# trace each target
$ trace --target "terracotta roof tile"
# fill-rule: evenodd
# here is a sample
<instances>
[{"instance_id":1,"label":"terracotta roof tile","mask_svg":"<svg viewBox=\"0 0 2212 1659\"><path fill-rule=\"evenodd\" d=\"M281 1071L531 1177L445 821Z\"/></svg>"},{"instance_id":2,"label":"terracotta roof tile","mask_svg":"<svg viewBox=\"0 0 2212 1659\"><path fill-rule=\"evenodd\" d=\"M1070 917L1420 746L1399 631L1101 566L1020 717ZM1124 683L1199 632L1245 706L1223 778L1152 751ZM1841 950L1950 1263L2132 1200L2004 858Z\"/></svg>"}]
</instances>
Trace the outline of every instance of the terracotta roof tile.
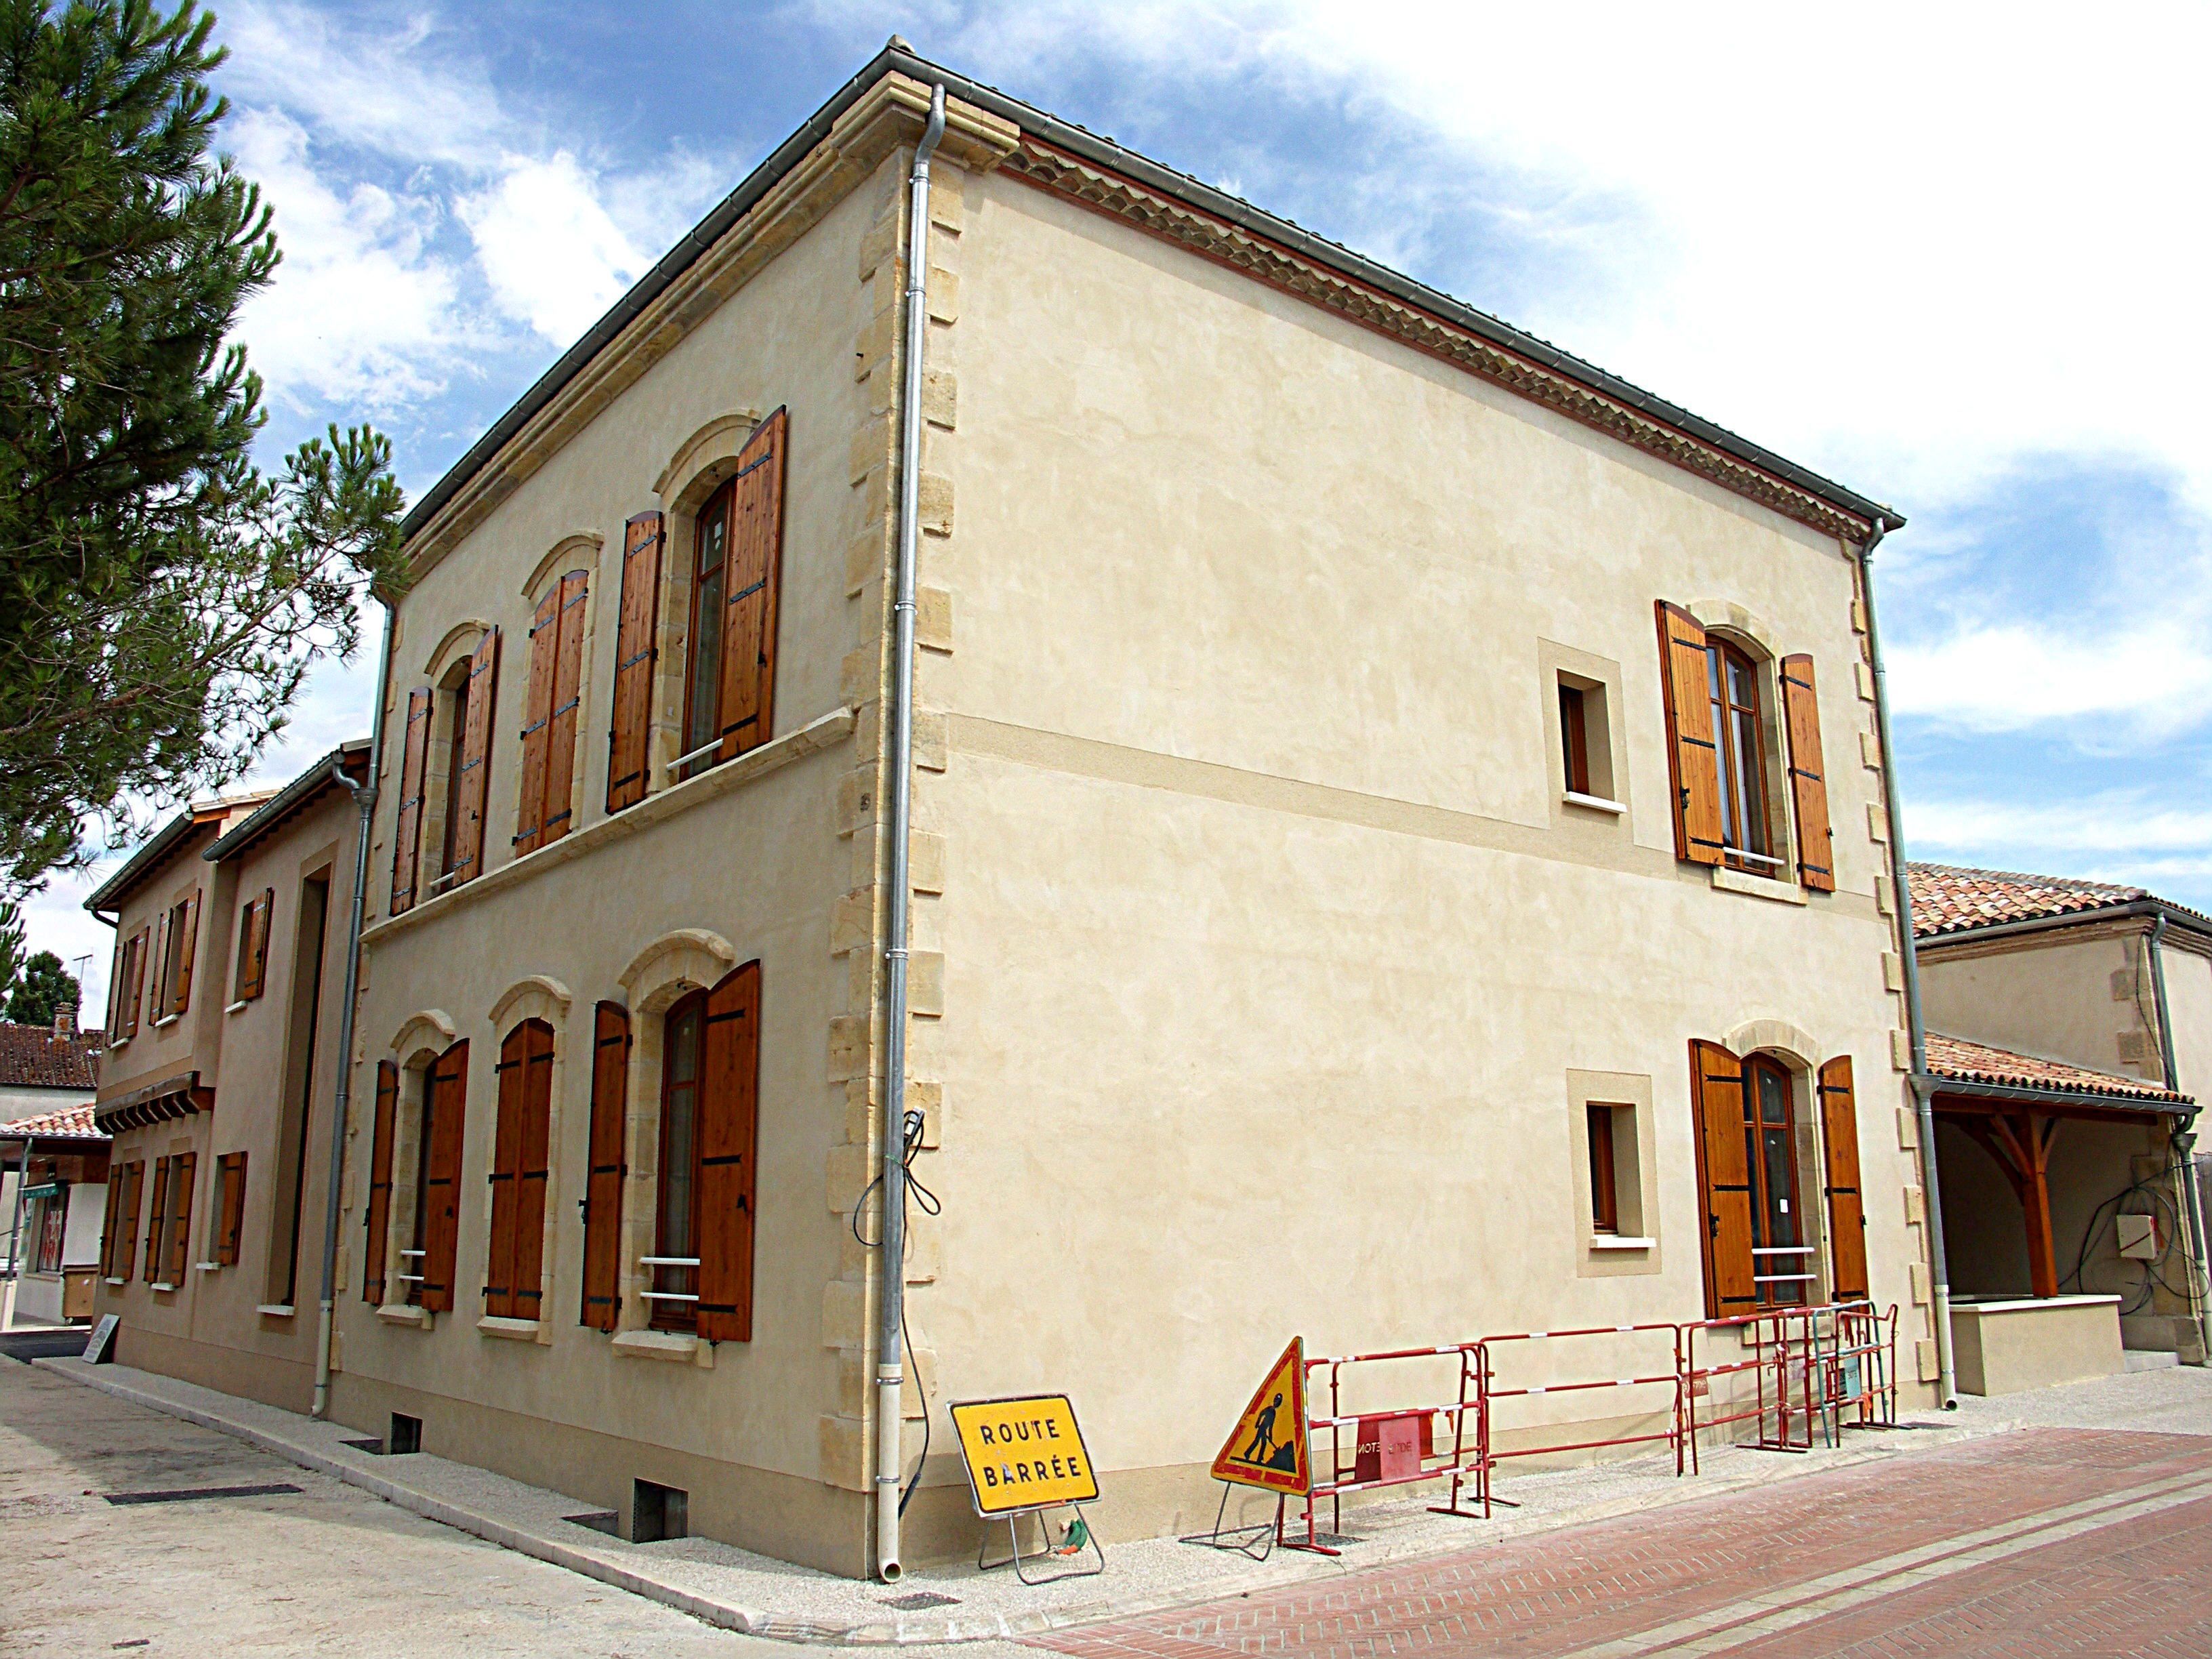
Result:
<instances>
[{"instance_id":1,"label":"terracotta roof tile","mask_svg":"<svg viewBox=\"0 0 2212 1659\"><path fill-rule=\"evenodd\" d=\"M110 1139L94 1125L93 1103L88 1102L0 1125L0 1139L15 1139L26 1136L45 1138Z\"/></svg>"},{"instance_id":2,"label":"terracotta roof tile","mask_svg":"<svg viewBox=\"0 0 2212 1659\"><path fill-rule=\"evenodd\" d=\"M1925 1037L1928 1070L1933 1074L1960 1082L2079 1094L2089 1094L2166 1104L2190 1104L2191 1099L2146 1080L2098 1072L2034 1057L1930 1031Z\"/></svg>"},{"instance_id":3,"label":"terracotta roof tile","mask_svg":"<svg viewBox=\"0 0 2212 1659\"><path fill-rule=\"evenodd\" d=\"M72 1037L58 1037L52 1027L0 1021L0 1086L94 1090L96 1086L96 1063L104 1045L104 1032L82 1032Z\"/></svg>"},{"instance_id":4,"label":"terracotta roof tile","mask_svg":"<svg viewBox=\"0 0 2212 1659\"><path fill-rule=\"evenodd\" d=\"M1914 862L1909 867L1915 936L1933 937L2006 922L2058 916L2141 901L2154 896L2142 888L2057 877Z\"/></svg>"}]
</instances>

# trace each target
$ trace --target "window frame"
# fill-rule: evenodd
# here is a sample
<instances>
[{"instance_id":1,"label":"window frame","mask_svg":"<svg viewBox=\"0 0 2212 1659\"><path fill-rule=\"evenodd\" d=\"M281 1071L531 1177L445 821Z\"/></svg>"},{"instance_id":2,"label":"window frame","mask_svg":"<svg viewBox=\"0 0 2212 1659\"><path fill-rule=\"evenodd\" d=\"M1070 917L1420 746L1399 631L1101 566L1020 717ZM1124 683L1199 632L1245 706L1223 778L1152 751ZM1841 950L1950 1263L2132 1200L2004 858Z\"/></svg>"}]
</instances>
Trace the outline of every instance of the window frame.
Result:
<instances>
[{"instance_id":1,"label":"window frame","mask_svg":"<svg viewBox=\"0 0 2212 1659\"><path fill-rule=\"evenodd\" d=\"M1752 1192L1751 1218L1755 1297L1759 1309L1800 1306L1809 1301L1817 1279L1813 1277L1789 1279L1796 1291L1786 1291L1760 1273L1761 1251L1784 1250L1802 1272L1810 1273L1816 1266L1817 1251L1808 1243L1806 1218L1801 1201L1802 1182L1797 1157L1798 1131L1796 1091L1789 1069L1770 1054L1761 1053L1744 1057L1742 1096L1747 1170ZM1770 1188L1765 1140L1773 1132L1782 1136L1789 1178L1788 1209L1794 1240L1787 1245L1776 1246L1772 1228L1774 1194ZM1762 1075L1772 1078L1779 1086L1783 1119L1778 1125L1766 1123L1759 1085ZM1769 1263L1784 1258L1771 1254L1762 1258Z\"/></svg>"},{"instance_id":2,"label":"window frame","mask_svg":"<svg viewBox=\"0 0 2212 1659\"><path fill-rule=\"evenodd\" d=\"M1729 640L1709 634L1706 652L1708 665L1707 702L1712 712L1724 861L1734 869L1778 879L1788 873L1787 860L1774 853L1776 837L1767 792L1775 759L1767 720L1761 660ZM1739 736L1741 723L1747 723L1757 739L1751 777L1746 778ZM1732 670L1740 671L1750 690L1748 703L1735 700Z\"/></svg>"},{"instance_id":3,"label":"window frame","mask_svg":"<svg viewBox=\"0 0 2212 1659\"><path fill-rule=\"evenodd\" d=\"M671 1006L663 1017L661 1083L655 1176L653 1255L685 1255L703 1261L700 1207L699 1152L700 1106L704 1090L708 992L703 988L690 992ZM655 1296L648 1298L647 1328L658 1331L696 1335L701 1267L654 1266L647 1275ZM673 1251L669 1244L669 1180L673 1160L668 1155L673 1097L681 1088L690 1091L685 1221L689 1249ZM678 1022L688 1018L696 1023L690 1079L678 1082L676 1062Z\"/></svg>"},{"instance_id":4,"label":"window frame","mask_svg":"<svg viewBox=\"0 0 2212 1659\"><path fill-rule=\"evenodd\" d=\"M455 872L460 815L457 809L460 797L472 680L467 668L470 659L463 658L463 670L457 684L447 690L451 714L447 753L445 757L444 808L439 866L433 880L436 884L448 883Z\"/></svg>"},{"instance_id":5,"label":"window frame","mask_svg":"<svg viewBox=\"0 0 2212 1659\"><path fill-rule=\"evenodd\" d=\"M1590 1225L1593 1234L1618 1237L1620 1209L1614 1113L1620 1109L1609 1103L1587 1102L1585 1105L1585 1130L1590 1185Z\"/></svg>"},{"instance_id":6,"label":"window frame","mask_svg":"<svg viewBox=\"0 0 2212 1659\"><path fill-rule=\"evenodd\" d=\"M1563 678L1557 682L1565 788L1569 793L1587 797L1591 795L1586 702L1583 688L1569 684Z\"/></svg>"},{"instance_id":7,"label":"window frame","mask_svg":"<svg viewBox=\"0 0 2212 1659\"><path fill-rule=\"evenodd\" d=\"M721 732L720 695L726 672L723 660L725 611L728 603L727 580L732 549L733 510L738 477L734 474L717 486L693 517L691 553L688 566L689 623L685 636L684 697L678 782L697 775L717 763L714 755L702 751L719 746ZM702 628L702 604L706 573L702 564L710 529L720 532L714 610ZM714 654L708 688L707 724L713 729L704 739L698 737L700 717L698 705L701 646L710 639Z\"/></svg>"}]
</instances>

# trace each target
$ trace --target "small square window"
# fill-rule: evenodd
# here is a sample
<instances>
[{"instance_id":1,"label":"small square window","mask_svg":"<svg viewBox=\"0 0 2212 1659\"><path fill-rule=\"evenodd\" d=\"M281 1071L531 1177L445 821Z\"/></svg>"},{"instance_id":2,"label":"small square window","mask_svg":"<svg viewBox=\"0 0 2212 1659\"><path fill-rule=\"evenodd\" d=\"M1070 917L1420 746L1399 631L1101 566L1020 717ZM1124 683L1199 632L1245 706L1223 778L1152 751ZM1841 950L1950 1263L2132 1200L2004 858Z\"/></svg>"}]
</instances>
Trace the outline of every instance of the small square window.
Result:
<instances>
[{"instance_id":1,"label":"small square window","mask_svg":"<svg viewBox=\"0 0 2212 1659\"><path fill-rule=\"evenodd\" d=\"M1592 1228L1598 1233L1618 1234L1620 1209L1616 1174L1614 1107L1592 1103L1586 1107Z\"/></svg>"},{"instance_id":2,"label":"small square window","mask_svg":"<svg viewBox=\"0 0 2212 1659\"><path fill-rule=\"evenodd\" d=\"M1559 750L1554 763L1556 777L1564 793L1579 803L1609 805L1616 801L1606 685L1601 682L1562 670L1557 674L1555 688L1559 720Z\"/></svg>"},{"instance_id":3,"label":"small square window","mask_svg":"<svg viewBox=\"0 0 2212 1659\"><path fill-rule=\"evenodd\" d=\"M1620 1239L1625 1249L1645 1237L1638 1115L1635 1106L1615 1102L1589 1102L1584 1104L1584 1151L1587 1160L1587 1212L1591 1236L1598 1240Z\"/></svg>"}]
</instances>

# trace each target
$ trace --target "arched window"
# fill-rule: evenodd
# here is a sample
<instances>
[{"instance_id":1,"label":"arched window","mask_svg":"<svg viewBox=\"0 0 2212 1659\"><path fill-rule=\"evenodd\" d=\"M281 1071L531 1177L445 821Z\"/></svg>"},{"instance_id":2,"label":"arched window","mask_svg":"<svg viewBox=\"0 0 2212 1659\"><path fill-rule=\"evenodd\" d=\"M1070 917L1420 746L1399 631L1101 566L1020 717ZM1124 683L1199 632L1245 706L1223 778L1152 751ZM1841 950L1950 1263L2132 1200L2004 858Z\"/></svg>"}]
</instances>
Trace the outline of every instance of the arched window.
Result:
<instances>
[{"instance_id":1,"label":"arched window","mask_svg":"<svg viewBox=\"0 0 2212 1659\"><path fill-rule=\"evenodd\" d=\"M696 1144L708 993L700 990L683 998L665 1015L662 1096L651 1323L656 1328L689 1332L696 1327L698 1231Z\"/></svg>"},{"instance_id":2,"label":"arched window","mask_svg":"<svg viewBox=\"0 0 2212 1659\"><path fill-rule=\"evenodd\" d=\"M492 1167L490 1231L484 1290L486 1316L532 1321L539 1317L542 1303L543 1242L548 1172L554 1033L546 1021L532 1018L516 1025L503 1040L497 1067L498 1091Z\"/></svg>"},{"instance_id":3,"label":"arched window","mask_svg":"<svg viewBox=\"0 0 2212 1659\"><path fill-rule=\"evenodd\" d=\"M699 511L696 522L693 562L683 752L695 757L695 769L715 757L698 751L717 743L720 733L721 669L731 509L735 490L734 478L722 485Z\"/></svg>"},{"instance_id":4,"label":"arched window","mask_svg":"<svg viewBox=\"0 0 2212 1659\"><path fill-rule=\"evenodd\" d=\"M786 413L781 408L759 424L736 459L736 471L709 496L696 515L690 557L690 597L680 774L684 778L764 744L772 737L775 659L782 517Z\"/></svg>"},{"instance_id":5,"label":"arched window","mask_svg":"<svg viewBox=\"0 0 2212 1659\"><path fill-rule=\"evenodd\" d=\"M1774 854L1769 826L1767 800L1768 758L1759 694L1760 668L1751 657L1734 645L1713 638L1707 645L1709 696L1719 775L1723 841L1732 862L1741 861L1762 874L1773 874L1784 863Z\"/></svg>"},{"instance_id":6,"label":"arched window","mask_svg":"<svg viewBox=\"0 0 2212 1659\"><path fill-rule=\"evenodd\" d=\"M761 971L757 961L733 969L708 990L694 992L671 1006L665 1017L654 1249L648 1258L650 1323L658 1329L691 1332L710 1341L750 1340L755 1243Z\"/></svg>"}]
</instances>

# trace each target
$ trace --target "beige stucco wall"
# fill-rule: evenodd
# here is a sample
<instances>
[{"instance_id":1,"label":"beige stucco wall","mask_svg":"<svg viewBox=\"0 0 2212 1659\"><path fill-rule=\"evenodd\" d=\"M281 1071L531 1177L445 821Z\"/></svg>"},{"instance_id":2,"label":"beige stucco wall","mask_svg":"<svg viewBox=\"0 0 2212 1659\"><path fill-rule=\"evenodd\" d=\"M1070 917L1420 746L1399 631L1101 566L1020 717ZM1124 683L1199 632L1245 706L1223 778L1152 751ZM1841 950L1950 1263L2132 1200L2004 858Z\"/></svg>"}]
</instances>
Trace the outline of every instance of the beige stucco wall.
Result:
<instances>
[{"instance_id":1,"label":"beige stucco wall","mask_svg":"<svg viewBox=\"0 0 2212 1659\"><path fill-rule=\"evenodd\" d=\"M2171 931L2159 946L2165 972L2169 1016L2172 1024L2177 1079L2173 1086L2202 1103L2212 1102L2212 940L2203 945L2185 944Z\"/></svg>"},{"instance_id":2,"label":"beige stucco wall","mask_svg":"<svg viewBox=\"0 0 2212 1659\"><path fill-rule=\"evenodd\" d=\"M843 1088L828 1077L830 1021L848 1009L848 966L830 953L830 906L849 885L852 852L834 823L840 777L853 762L840 673L857 630L845 575L848 544L870 508L851 466L851 437L882 386L855 379L854 343L871 313L857 253L890 190L889 172L844 198L649 368L428 571L404 601L387 732L397 732L407 689L428 678L457 627L476 621L504 629L486 821L486 878L370 932L347 1194L349 1255L358 1260L374 1061L420 1057L394 1045L413 1016L433 1012L471 1042L455 1308L422 1328L381 1319L351 1282L343 1303L338 1416L378 1433L392 1409L423 1418L426 1449L499 1468L627 1514L635 1477L687 1486L693 1528L848 1571L860 1567L860 1478L825 1485L820 1417L835 1407L841 1356L824 1343L825 1295L850 1241L824 1198L824 1160L847 1134ZM659 1043L623 975L650 945L684 931L711 937L694 979L757 959L763 965L757 1257L753 1340L709 1346L689 1364L618 1354L608 1335L578 1326L592 1006L602 999L632 1006L640 1029L631 1074L632 1177L626 1200L625 1324L642 1315L633 1257L650 1247L651 1133L659 1109L643 1057ZM701 479L726 465L757 417L781 405L790 417L773 735L783 747L669 790L672 728L657 755L655 797L610 825L604 808L623 522L656 506L672 514L664 570L686 572ZM507 1028L533 1012L555 1026L556 1066L544 1314L534 1341L480 1332L498 1046ZM595 542L577 750L576 833L510 875L532 571L566 568ZM398 745L385 751L371 902L379 921L389 903ZM680 708L684 607L665 607L657 705L668 722ZM543 980L497 1028L491 1014L511 988ZM676 993L656 979L655 1012Z\"/></svg>"},{"instance_id":3,"label":"beige stucco wall","mask_svg":"<svg viewBox=\"0 0 2212 1659\"><path fill-rule=\"evenodd\" d=\"M2009 1394L2118 1373L2125 1368L2116 1297L2096 1296L1978 1305L1954 1303L1952 1311L1956 1376L1960 1392L1985 1395Z\"/></svg>"},{"instance_id":4,"label":"beige stucco wall","mask_svg":"<svg viewBox=\"0 0 2212 1659\"><path fill-rule=\"evenodd\" d=\"M915 1077L944 1087L944 1145L922 1170L945 1207L920 1226L934 1279L913 1292L916 1341L938 1356L933 1404L1035 1387L1072 1389L1108 1487L1102 1526L1144 1532L1212 1513L1201 1467L1288 1336L1324 1352L1702 1311L1686 1045L1766 1018L1805 1033L1811 1060L1855 1058L1875 1295L1906 1304L1906 1375L1922 1337L1891 1038L1899 1021L1875 889L1887 855L1868 830L1878 780L1863 763L1850 568L1836 544L1335 318L996 174L972 190L963 250L959 429L932 443L960 503L951 538L927 544L922 580L949 588L958 625L951 653L924 657L922 703L948 712L950 769L921 779L920 823L945 836L944 896L921 900L915 945L944 952L944 1018L916 1024ZM1802 905L1723 890L1673 859L1652 605L1662 598L1746 614L1776 649L1815 655L1840 891ZM1655 1247L1629 1271L1589 1273L1575 1115L1592 1071L1649 1094ZM1589 816L1559 802L1549 669L1559 665L1605 686L1626 813ZM951 1548L957 1532L957 1466L939 1451L913 1548Z\"/></svg>"},{"instance_id":5,"label":"beige stucco wall","mask_svg":"<svg viewBox=\"0 0 2212 1659\"><path fill-rule=\"evenodd\" d=\"M2144 947L2148 923L2134 921L2026 933L1996 941L1924 942L1919 955L1924 1018L1930 1030L2106 1073L2154 1079L2160 1074L2154 1000Z\"/></svg>"}]
</instances>

